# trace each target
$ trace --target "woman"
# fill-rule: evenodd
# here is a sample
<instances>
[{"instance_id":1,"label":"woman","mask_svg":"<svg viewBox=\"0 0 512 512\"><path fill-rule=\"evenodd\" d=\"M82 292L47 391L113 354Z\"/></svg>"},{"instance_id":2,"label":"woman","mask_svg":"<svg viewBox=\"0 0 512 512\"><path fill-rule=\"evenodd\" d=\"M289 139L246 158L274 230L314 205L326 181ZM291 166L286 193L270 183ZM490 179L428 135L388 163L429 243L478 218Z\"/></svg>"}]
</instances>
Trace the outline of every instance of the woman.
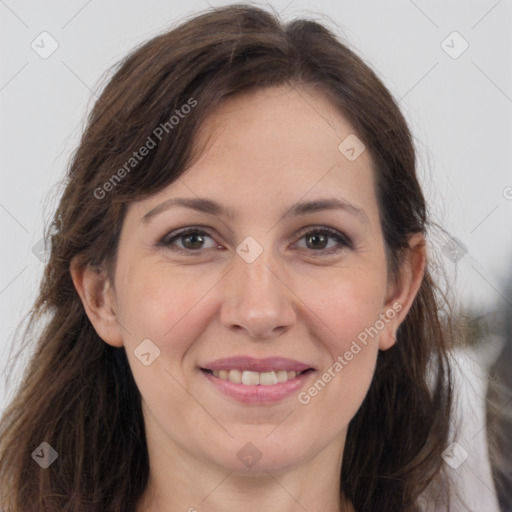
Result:
<instances>
[{"instance_id":1,"label":"woman","mask_svg":"<svg viewBox=\"0 0 512 512\"><path fill-rule=\"evenodd\" d=\"M449 320L441 322L439 311L446 308L435 285L425 243L428 225L425 201L415 173L415 155L410 132L392 96L369 67L321 24L300 19L283 26L275 16L258 8L234 5L202 14L144 44L125 59L98 99L68 173L66 186L50 230L51 254L29 327L46 314L47 322L18 393L2 419L0 448L1 506L6 512L231 510L395 512L448 509L450 487L442 455L454 438L449 433L452 404L452 379L448 357L454 342Z\"/></svg>"}]
</instances>

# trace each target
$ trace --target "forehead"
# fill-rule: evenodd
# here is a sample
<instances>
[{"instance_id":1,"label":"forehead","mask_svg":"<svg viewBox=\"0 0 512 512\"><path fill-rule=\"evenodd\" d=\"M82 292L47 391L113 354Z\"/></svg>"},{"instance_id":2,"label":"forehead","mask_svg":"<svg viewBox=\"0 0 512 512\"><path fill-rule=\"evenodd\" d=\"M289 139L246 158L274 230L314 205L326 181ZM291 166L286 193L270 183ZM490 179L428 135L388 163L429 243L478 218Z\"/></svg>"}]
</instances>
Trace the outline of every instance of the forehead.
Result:
<instances>
[{"instance_id":1,"label":"forehead","mask_svg":"<svg viewBox=\"0 0 512 512\"><path fill-rule=\"evenodd\" d=\"M364 205L365 210L375 208L372 164L369 152L365 150L355 159L350 160L340 148L340 142L357 136L350 123L323 94L311 89L283 86L247 92L227 99L202 124L197 135L197 146L200 150L200 155L178 180L148 200L145 206L150 207L155 203L173 195L206 196L219 200L234 211L261 208L276 203L281 208L302 198L339 197Z\"/></svg>"},{"instance_id":2,"label":"forehead","mask_svg":"<svg viewBox=\"0 0 512 512\"><path fill-rule=\"evenodd\" d=\"M317 90L307 87L280 86L241 93L226 100L203 123L199 130L197 139L201 148L210 141L210 157L214 157L215 151L235 150L242 148L247 151L256 150L259 157L271 160L273 155L277 159L287 155L290 159L299 159L306 156L317 160L322 154L338 157L340 142L350 135L355 135L355 131L351 124L327 98L324 94ZM253 154L248 152L247 158Z\"/></svg>"}]
</instances>

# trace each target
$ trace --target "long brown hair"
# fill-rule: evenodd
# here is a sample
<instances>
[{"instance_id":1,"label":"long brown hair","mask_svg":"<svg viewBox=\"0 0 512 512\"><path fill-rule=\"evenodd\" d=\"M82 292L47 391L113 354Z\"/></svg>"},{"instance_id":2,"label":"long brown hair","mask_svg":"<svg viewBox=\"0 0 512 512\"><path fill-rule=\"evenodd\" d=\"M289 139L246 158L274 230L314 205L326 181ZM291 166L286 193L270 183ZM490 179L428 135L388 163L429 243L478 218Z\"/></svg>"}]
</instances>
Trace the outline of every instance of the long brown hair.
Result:
<instances>
[{"instance_id":1,"label":"long brown hair","mask_svg":"<svg viewBox=\"0 0 512 512\"><path fill-rule=\"evenodd\" d=\"M46 234L51 250L38 295L23 339L36 338L35 348L13 401L3 414L0 432L0 506L4 512L133 511L147 484L149 468L140 398L123 348L115 348L103 342L90 323L70 275L70 260L79 255L82 264L112 271L125 210L130 202L153 195L176 180L199 154L193 139L204 119L228 97L246 91L285 84L311 86L328 97L341 114L348 119L372 156L383 233L387 252L390 278L397 276L411 233L428 233L427 207L417 177L414 145L407 124L395 101L374 72L344 43L322 24L302 18L283 24L276 15L260 8L237 4L204 12L137 48L121 62L93 108L79 146L68 169L63 195ZM340 489L359 512L415 511L418 496L442 475L442 451L447 447L452 401L452 379L447 359L453 340L438 313L445 305L433 278L430 262L413 306L398 331L396 346L379 354L374 378L363 404L349 425L344 453ZM156 129L167 123L167 130L149 154L124 173L118 172ZM44 441L58 453L58 459L45 470L35 463L30 454ZM169 118L192 98L198 103L171 128Z\"/></svg>"}]
</instances>

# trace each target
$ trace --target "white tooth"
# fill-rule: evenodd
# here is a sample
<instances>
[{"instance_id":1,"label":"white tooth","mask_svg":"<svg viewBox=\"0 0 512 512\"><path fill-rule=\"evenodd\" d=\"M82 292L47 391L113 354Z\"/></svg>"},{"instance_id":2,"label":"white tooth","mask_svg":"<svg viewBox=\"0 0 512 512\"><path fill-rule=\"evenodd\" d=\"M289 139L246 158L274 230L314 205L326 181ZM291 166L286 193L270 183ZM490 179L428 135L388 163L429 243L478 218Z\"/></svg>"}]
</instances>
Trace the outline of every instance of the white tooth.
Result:
<instances>
[{"instance_id":1,"label":"white tooth","mask_svg":"<svg viewBox=\"0 0 512 512\"><path fill-rule=\"evenodd\" d=\"M287 371L285 370L281 370L277 371L277 381L280 382L286 382L288 379Z\"/></svg>"},{"instance_id":2,"label":"white tooth","mask_svg":"<svg viewBox=\"0 0 512 512\"><path fill-rule=\"evenodd\" d=\"M274 371L269 371L271 372L261 372L259 375L259 381L260 385L273 385L277 383L278 381L276 375Z\"/></svg>"},{"instance_id":3,"label":"white tooth","mask_svg":"<svg viewBox=\"0 0 512 512\"><path fill-rule=\"evenodd\" d=\"M243 371L242 376L242 384L249 385L258 385L259 383L259 372Z\"/></svg>"},{"instance_id":4,"label":"white tooth","mask_svg":"<svg viewBox=\"0 0 512 512\"><path fill-rule=\"evenodd\" d=\"M229 381L233 383L240 384L242 381L242 372L239 370L235 369L229 371L229 375L228 377Z\"/></svg>"},{"instance_id":5,"label":"white tooth","mask_svg":"<svg viewBox=\"0 0 512 512\"><path fill-rule=\"evenodd\" d=\"M212 370L213 375L223 380L238 384L251 385L274 385L295 378L298 373L299 372L282 370L274 371L262 372L244 371L236 369L230 370Z\"/></svg>"}]
</instances>

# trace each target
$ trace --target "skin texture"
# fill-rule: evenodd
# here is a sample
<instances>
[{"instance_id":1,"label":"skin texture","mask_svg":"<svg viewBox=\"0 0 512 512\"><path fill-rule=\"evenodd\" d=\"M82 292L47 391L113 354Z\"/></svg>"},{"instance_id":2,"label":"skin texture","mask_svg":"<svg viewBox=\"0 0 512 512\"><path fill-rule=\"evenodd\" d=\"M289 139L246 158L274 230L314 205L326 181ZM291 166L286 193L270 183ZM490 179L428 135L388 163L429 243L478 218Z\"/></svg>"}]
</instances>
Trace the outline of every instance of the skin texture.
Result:
<instances>
[{"instance_id":1,"label":"skin texture","mask_svg":"<svg viewBox=\"0 0 512 512\"><path fill-rule=\"evenodd\" d=\"M199 139L207 143L205 152L181 178L154 196L130 205L121 232L113 284L101 273L71 264L72 277L87 313L101 339L114 346L125 346L133 375L142 396L151 471L148 488L137 510L167 512L173 510L244 511L353 510L349 503L340 504L339 487L342 457L348 423L358 410L370 385L378 352L392 347L397 327L404 318L420 285L425 263L425 242L419 233L410 238L411 249L398 282L389 282L369 150L350 162L337 148L354 130L323 96L311 90L280 87L242 94L225 102L203 125ZM402 309L366 344L306 406L298 401L297 393L271 405L241 404L220 394L198 368L208 361L235 355L290 357L316 368L300 391L308 390L359 335L395 305ZM147 212L169 198L201 196L216 200L229 210L234 217L212 215L182 207L172 207L145 223L140 220ZM283 215L298 202L336 197L364 210L364 218L342 210L326 210L288 218ZM158 247L159 240L176 229L196 226L206 233L203 239L177 238L167 247ZM150 338L161 354L147 367L133 353L142 340ZM264 251L250 264L237 254L236 248L250 235ZM323 225L335 229L353 240L353 248L338 244L334 238L311 239ZM261 452L261 459L251 468L245 467L236 454L249 441ZM189 253L172 252L171 247L181 248ZM340 252L328 254L336 246Z\"/></svg>"}]
</instances>

